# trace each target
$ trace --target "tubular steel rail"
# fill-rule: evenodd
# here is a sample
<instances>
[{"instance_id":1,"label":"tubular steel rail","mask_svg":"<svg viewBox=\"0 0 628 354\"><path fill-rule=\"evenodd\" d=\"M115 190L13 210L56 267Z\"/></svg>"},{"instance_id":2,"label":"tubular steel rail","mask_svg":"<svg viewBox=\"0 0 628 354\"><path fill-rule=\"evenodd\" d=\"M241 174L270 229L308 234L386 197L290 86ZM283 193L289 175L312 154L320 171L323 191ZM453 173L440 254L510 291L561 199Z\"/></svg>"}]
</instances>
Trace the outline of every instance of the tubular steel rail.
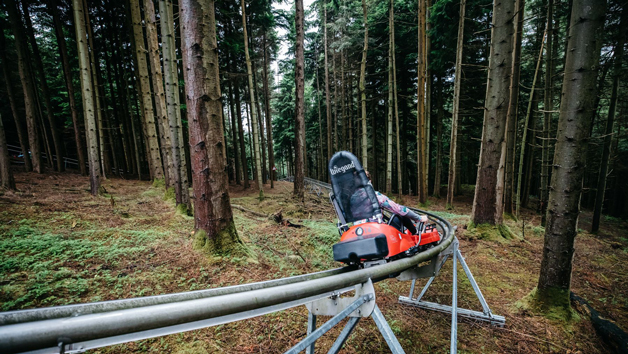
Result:
<instances>
[{"instance_id":1,"label":"tubular steel rail","mask_svg":"<svg viewBox=\"0 0 628 354\"><path fill-rule=\"evenodd\" d=\"M450 254L458 258L469 277L468 267L459 253L453 227L447 220L425 211L414 209L427 215L442 229L443 241L435 247L410 257L367 268L346 267L298 276L255 283L212 289L147 297L0 313L0 346L2 353L78 353L90 349L176 333L237 321L307 304L309 312L308 321L308 337L287 352L296 353L304 349L312 354L316 340L344 318L351 318L329 352L334 354L338 352L361 317L372 317L393 353L404 353L400 345L375 302L374 282L398 276L400 280L413 280L410 296L399 301L431 309L418 299L411 299L416 278L432 276L423 294ZM455 303L449 309L452 313L452 353L455 353L458 310ZM331 189L329 184L307 178L306 183L322 189ZM316 318L321 315L333 317L317 329ZM486 305L484 314L498 323L502 318L495 319ZM355 290L354 298L341 297L342 293ZM475 291L479 293L476 282L470 277ZM454 300L456 295L456 287L454 282ZM418 265L430 261L428 265ZM441 308L445 313L448 308Z\"/></svg>"}]
</instances>

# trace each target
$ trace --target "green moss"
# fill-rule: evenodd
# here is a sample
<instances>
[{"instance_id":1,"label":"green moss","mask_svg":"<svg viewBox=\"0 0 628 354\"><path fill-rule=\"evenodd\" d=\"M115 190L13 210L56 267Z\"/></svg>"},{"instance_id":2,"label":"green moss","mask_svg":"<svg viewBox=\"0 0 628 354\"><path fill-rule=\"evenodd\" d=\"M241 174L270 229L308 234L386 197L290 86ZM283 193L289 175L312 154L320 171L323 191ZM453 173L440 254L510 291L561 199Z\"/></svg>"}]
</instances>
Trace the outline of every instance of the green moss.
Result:
<instances>
[{"instance_id":1,"label":"green moss","mask_svg":"<svg viewBox=\"0 0 628 354\"><path fill-rule=\"evenodd\" d=\"M250 261L255 261L255 254L242 242L237 233L234 222L232 220L225 228L220 231L213 237L209 238L205 230L200 229L196 231L193 244L193 248L200 251L206 255L216 257L243 258L249 258Z\"/></svg>"},{"instance_id":2,"label":"green moss","mask_svg":"<svg viewBox=\"0 0 628 354\"><path fill-rule=\"evenodd\" d=\"M534 314L543 316L551 320L568 324L571 322L580 320L579 316L571 307L569 294L571 292L567 289L550 287L540 291L536 287L521 300L514 304L517 309L530 312Z\"/></svg>"},{"instance_id":3,"label":"green moss","mask_svg":"<svg viewBox=\"0 0 628 354\"><path fill-rule=\"evenodd\" d=\"M174 187L170 187L165 190L165 193L163 199L167 201L170 200L175 200L175 192Z\"/></svg>"},{"instance_id":4,"label":"green moss","mask_svg":"<svg viewBox=\"0 0 628 354\"><path fill-rule=\"evenodd\" d=\"M493 241L498 241L509 240L515 238L515 236L507 225L502 224L500 225L482 224L476 225L473 223L469 223L467 230L465 234L468 237L472 239L479 239Z\"/></svg>"},{"instance_id":5,"label":"green moss","mask_svg":"<svg viewBox=\"0 0 628 354\"><path fill-rule=\"evenodd\" d=\"M191 212L192 211L188 209L186 204L180 203L182 204L177 205L176 208L176 212L181 215L190 216L192 216Z\"/></svg>"},{"instance_id":6,"label":"green moss","mask_svg":"<svg viewBox=\"0 0 628 354\"><path fill-rule=\"evenodd\" d=\"M260 189L259 192L258 198L260 202L264 200L264 198L265 198L263 189Z\"/></svg>"},{"instance_id":7,"label":"green moss","mask_svg":"<svg viewBox=\"0 0 628 354\"><path fill-rule=\"evenodd\" d=\"M155 188L165 188L165 180L163 179L159 179L157 178L153 180L152 186Z\"/></svg>"}]
</instances>

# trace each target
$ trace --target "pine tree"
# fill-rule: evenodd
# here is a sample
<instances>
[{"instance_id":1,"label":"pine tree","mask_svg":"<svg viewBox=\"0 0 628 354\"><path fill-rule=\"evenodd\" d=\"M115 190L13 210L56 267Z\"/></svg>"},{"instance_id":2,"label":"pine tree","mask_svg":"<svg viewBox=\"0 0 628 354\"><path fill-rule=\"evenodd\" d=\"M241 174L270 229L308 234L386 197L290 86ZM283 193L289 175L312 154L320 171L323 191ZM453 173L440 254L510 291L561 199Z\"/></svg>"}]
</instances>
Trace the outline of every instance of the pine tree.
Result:
<instances>
[{"instance_id":1,"label":"pine tree","mask_svg":"<svg viewBox=\"0 0 628 354\"><path fill-rule=\"evenodd\" d=\"M188 117L194 192L195 246L209 253L222 254L235 253L242 249L242 243L235 228L228 189L228 178L225 170L226 162L222 152L223 136L221 117L222 111L214 5L214 1L180 0L181 33L183 58L185 86Z\"/></svg>"},{"instance_id":2,"label":"pine tree","mask_svg":"<svg viewBox=\"0 0 628 354\"><path fill-rule=\"evenodd\" d=\"M569 297L574 251L574 242L576 237L583 176L585 171L585 160L592 119L595 113L594 104L597 95L596 78L598 72L601 44L600 37L604 20L606 1L582 0L574 0L572 8L567 48L561 101L547 214L547 221L540 274L535 297L537 303L543 310L555 307L568 309L570 305ZM571 311L565 311L566 316L570 316Z\"/></svg>"}]
</instances>

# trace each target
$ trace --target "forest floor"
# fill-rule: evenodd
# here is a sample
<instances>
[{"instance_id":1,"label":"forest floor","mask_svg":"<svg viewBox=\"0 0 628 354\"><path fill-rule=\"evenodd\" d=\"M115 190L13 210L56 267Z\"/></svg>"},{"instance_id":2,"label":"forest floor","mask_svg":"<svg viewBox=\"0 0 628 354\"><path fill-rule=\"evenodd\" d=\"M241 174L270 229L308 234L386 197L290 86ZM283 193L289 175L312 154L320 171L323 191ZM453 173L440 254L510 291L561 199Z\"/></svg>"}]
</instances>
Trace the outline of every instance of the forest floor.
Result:
<instances>
[{"instance_id":1,"label":"forest floor","mask_svg":"<svg viewBox=\"0 0 628 354\"><path fill-rule=\"evenodd\" d=\"M107 194L95 198L90 196L88 178L73 174L47 174L17 173L18 192L0 192L0 306L2 311L179 292L266 280L334 268L341 265L333 261L331 247L338 239L332 208L325 196L308 195L304 205L291 200L292 183L276 182L274 190L266 185L264 202L257 201L255 191L232 185L230 191L232 203L263 214L270 214L282 210L284 218L305 227L297 228L282 226L269 219L234 208L236 225L240 236L256 258L209 258L193 249L193 218L176 213L172 200L164 200L164 189L144 181L109 179L103 183ZM482 323L463 321L458 326L459 353L605 353L610 350L597 336L588 318L581 315L567 324L528 312L517 304L537 285L544 233L538 214L526 209L521 222L508 220L507 225L517 237L512 240L489 238L467 229L472 199L472 187L467 186L463 194L456 199L454 211L445 211L443 199L432 199L424 209L433 210L457 225L460 248L493 312L506 317L505 328L494 328ZM306 334L307 309L300 307L240 322L95 350L94 353L158 352L165 353L281 353L302 339ZM585 211L581 217L572 278L572 291L590 302L593 307L626 329L628 322L628 222L606 218L598 235L587 234L592 214ZM450 316L401 305L397 300L399 295L407 295L411 284L392 279L376 283L377 302L407 353L449 353ZM372 320L361 321L343 349L343 353L376 353L390 352ZM451 302L451 261L447 264L426 295L426 300L447 304ZM464 273L459 272L459 306L477 310L481 308ZM326 352L343 327L343 322L317 342L317 351ZM416 207L416 200L406 196L404 204Z\"/></svg>"}]
</instances>

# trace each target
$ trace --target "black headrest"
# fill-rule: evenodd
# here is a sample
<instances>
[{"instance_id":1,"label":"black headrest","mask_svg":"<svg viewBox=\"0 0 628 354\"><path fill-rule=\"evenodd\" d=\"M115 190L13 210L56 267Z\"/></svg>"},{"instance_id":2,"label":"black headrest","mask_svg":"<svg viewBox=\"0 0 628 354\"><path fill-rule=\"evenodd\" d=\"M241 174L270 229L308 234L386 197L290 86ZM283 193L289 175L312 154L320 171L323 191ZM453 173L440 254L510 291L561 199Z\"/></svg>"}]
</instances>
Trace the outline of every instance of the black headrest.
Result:
<instances>
[{"instance_id":1,"label":"black headrest","mask_svg":"<svg viewBox=\"0 0 628 354\"><path fill-rule=\"evenodd\" d=\"M333 191L338 201L347 223L378 216L382 214L381 213L375 192L359 160L352 153L345 151L341 151L334 154L329 162L329 170L331 183Z\"/></svg>"}]
</instances>

